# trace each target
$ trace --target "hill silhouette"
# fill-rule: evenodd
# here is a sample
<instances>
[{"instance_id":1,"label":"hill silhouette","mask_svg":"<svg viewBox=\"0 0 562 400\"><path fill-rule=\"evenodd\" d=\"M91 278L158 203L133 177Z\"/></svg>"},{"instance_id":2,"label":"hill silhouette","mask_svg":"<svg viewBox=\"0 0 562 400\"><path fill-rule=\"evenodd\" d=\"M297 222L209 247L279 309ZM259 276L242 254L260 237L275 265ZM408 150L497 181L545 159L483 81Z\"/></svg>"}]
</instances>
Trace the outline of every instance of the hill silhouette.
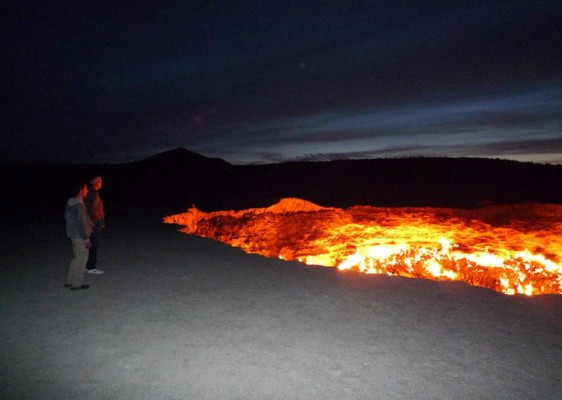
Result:
<instances>
[{"instance_id":1,"label":"hill silhouette","mask_svg":"<svg viewBox=\"0 0 562 400\"><path fill-rule=\"evenodd\" d=\"M31 204L35 209L59 207L64 204L74 181L98 174L104 177L103 195L108 207L123 208L136 204L169 208L173 211L181 211L194 204L202 210L238 209L269 206L286 197L301 198L323 206L348 207L355 205L367 205L385 207L419 207L423 206L469 208L491 203L545 203L562 204L562 166L492 159L466 158L423 158L344 160L325 162L295 162L261 165L232 165L221 159L206 157L183 148L177 148L140 161L126 164L80 165L50 164L46 165L0 165L0 177L5 188L1 206L4 211Z\"/></svg>"}]
</instances>

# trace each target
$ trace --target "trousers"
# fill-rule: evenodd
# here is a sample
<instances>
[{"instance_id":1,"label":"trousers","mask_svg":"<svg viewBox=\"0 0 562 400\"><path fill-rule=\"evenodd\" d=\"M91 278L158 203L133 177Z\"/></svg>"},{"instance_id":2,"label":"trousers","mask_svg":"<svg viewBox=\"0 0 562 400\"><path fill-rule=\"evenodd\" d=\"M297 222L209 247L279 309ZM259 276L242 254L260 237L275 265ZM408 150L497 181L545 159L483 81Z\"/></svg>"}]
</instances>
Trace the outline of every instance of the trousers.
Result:
<instances>
[{"instance_id":1,"label":"trousers","mask_svg":"<svg viewBox=\"0 0 562 400\"><path fill-rule=\"evenodd\" d=\"M79 287L83 284L84 278L84 270L86 266L88 258L89 251L86 247L85 243L83 239L71 239L72 244L73 254L70 265L66 281L66 284L68 284L72 287Z\"/></svg>"},{"instance_id":2,"label":"trousers","mask_svg":"<svg viewBox=\"0 0 562 400\"><path fill-rule=\"evenodd\" d=\"M90 237L91 245L87 262L86 269L91 270L97 268L97 255L101 233L103 228L103 221L96 221L92 228L92 233Z\"/></svg>"}]
</instances>

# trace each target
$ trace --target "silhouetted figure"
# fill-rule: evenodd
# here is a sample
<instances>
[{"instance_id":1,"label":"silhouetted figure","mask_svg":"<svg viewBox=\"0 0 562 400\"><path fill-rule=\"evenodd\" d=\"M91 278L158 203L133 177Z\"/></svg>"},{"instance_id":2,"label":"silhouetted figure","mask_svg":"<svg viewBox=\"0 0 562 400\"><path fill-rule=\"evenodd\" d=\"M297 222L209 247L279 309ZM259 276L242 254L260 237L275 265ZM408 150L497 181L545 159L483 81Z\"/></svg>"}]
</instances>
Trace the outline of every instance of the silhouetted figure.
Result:
<instances>
[{"instance_id":1,"label":"silhouetted figure","mask_svg":"<svg viewBox=\"0 0 562 400\"><path fill-rule=\"evenodd\" d=\"M102 186L102 179L99 175L90 180L90 189L85 201L86 206L91 220L93 224L93 231L90 239L92 245L90 249L88 261L86 267L86 272L93 274L103 274L104 271L97 269L97 255L101 233L105 226L105 216L103 202L99 194L99 191Z\"/></svg>"},{"instance_id":2,"label":"silhouetted figure","mask_svg":"<svg viewBox=\"0 0 562 400\"><path fill-rule=\"evenodd\" d=\"M83 285L84 275L84 270L88 259L89 251L91 244L90 237L92 233L92 224L84 200L88 193L88 185L83 181L78 183L74 190L75 195L68 200L66 205L65 212L66 233L72 244L73 254L66 281L65 286L73 290L88 289L89 285Z\"/></svg>"}]
</instances>

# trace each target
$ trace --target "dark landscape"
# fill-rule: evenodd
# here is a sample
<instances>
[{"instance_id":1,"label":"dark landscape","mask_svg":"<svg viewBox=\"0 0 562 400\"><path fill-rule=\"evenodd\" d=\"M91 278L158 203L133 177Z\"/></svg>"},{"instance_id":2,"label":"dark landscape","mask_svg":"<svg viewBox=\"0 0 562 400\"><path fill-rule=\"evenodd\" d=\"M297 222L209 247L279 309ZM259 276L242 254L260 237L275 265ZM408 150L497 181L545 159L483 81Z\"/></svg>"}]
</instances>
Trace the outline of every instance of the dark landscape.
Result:
<instances>
[{"instance_id":1,"label":"dark landscape","mask_svg":"<svg viewBox=\"0 0 562 400\"><path fill-rule=\"evenodd\" d=\"M178 232L178 226L164 224L161 217L193 206L204 211L266 207L291 196L326 207L446 207L472 209L501 204L562 204L562 166L476 158L428 158L382 159L238 166L179 148L135 163L111 165L0 165L2 185L0 248L0 398L5 399L435 399L559 399L562 395L562 295L510 296L458 282L443 282L359 273L278 260L244 252L216 241ZM105 179L101 193L108 213L100 250L101 276L86 276L91 288L78 294L62 287L72 253L64 233L63 209L73 182L99 174Z\"/></svg>"},{"instance_id":2,"label":"dark landscape","mask_svg":"<svg viewBox=\"0 0 562 400\"><path fill-rule=\"evenodd\" d=\"M155 1L22 1L2 1L0 12L2 29L0 142L0 400L562 400L562 1ZM100 176L104 220L85 241L67 239L66 204L80 210L75 186ZM83 271L77 261L91 243L97 271Z\"/></svg>"},{"instance_id":3,"label":"dark landscape","mask_svg":"<svg viewBox=\"0 0 562 400\"><path fill-rule=\"evenodd\" d=\"M259 165L232 165L221 159L208 158L181 147L141 161L125 164L77 165L59 164L31 165L0 165L0 178L3 183L2 209L31 203L36 208L51 209L65 203L69 189L76 180L88 178L96 174L103 176L105 184L104 193L109 210L123 212L131 205L166 207L174 211L183 211L192 204L205 211L252 208L268 206L286 197L300 198L322 206L343 208L359 205L386 207L441 207L472 208L489 204L541 203L562 204L562 166L530 163L493 159L465 158L424 158L349 160L322 162L299 162Z\"/></svg>"}]
</instances>

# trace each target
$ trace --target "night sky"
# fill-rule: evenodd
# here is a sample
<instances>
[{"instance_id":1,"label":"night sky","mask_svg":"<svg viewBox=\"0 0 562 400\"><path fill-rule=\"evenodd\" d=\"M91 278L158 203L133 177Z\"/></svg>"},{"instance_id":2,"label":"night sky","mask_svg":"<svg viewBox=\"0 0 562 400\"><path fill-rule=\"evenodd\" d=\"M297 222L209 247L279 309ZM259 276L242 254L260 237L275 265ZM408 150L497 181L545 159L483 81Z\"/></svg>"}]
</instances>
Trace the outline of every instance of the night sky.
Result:
<instances>
[{"instance_id":1,"label":"night sky","mask_svg":"<svg viewBox=\"0 0 562 400\"><path fill-rule=\"evenodd\" d=\"M562 1L553 1L290 1L87 1L22 1L0 5L2 40L2 98L0 136L0 162L117 163L137 160L180 146L209 157L220 157L233 164L422 156L485 157L562 164Z\"/></svg>"}]
</instances>

